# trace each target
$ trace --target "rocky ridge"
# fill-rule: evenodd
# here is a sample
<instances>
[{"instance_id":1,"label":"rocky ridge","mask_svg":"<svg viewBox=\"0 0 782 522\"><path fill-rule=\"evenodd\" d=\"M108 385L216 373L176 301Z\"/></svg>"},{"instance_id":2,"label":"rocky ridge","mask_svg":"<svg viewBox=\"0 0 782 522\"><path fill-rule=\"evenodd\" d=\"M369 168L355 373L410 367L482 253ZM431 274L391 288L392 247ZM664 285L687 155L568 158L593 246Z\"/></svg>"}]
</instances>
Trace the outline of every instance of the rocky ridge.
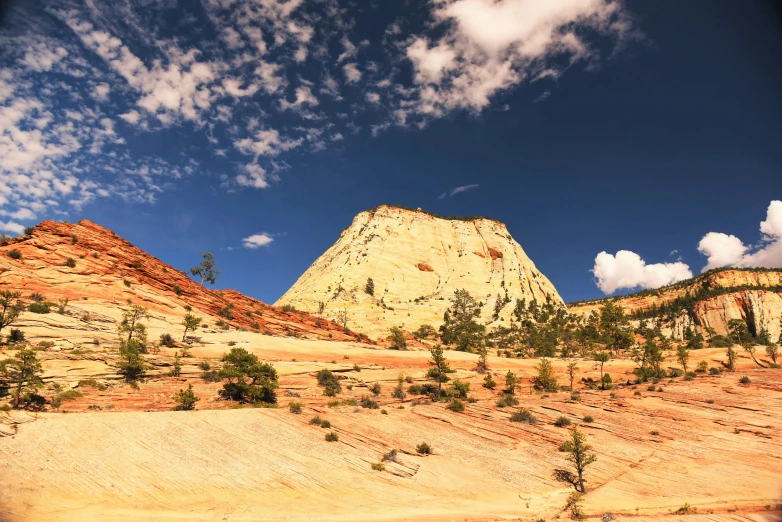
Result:
<instances>
[{"instance_id":1,"label":"rocky ridge","mask_svg":"<svg viewBox=\"0 0 782 522\"><path fill-rule=\"evenodd\" d=\"M317 311L319 302L325 303L327 317L334 319L341 313L346 313L349 327L376 337L386 336L390 327L396 326L411 332L423 324L439 326L455 290L463 288L484 304L481 319L491 326L508 320L516 299L551 301L563 306L563 301L552 284L536 267L502 223L487 218L453 219L441 218L422 211L382 205L375 209L359 213L331 247L313 263L299 279L275 304L291 304L310 313ZM497 320L492 319L497 300L504 304ZM368 294L365 289L369 277L374 281L374 295Z\"/></svg>"},{"instance_id":2,"label":"rocky ridge","mask_svg":"<svg viewBox=\"0 0 782 522\"><path fill-rule=\"evenodd\" d=\"M274 335L286 335L328 340L359 340L358 334L346 332L336 324L299 311L286 312L233 290L210 290L193 281L187 275L143 251L109 230L87 220L74 224L45 221L36 226L31 235L13 239L0 248L0 288L21 292L24 299L33 293L41 293L50 303L68 298L71 307L89 303L91 315L97 320L104 314L111 323L113 312L130 301L147 307L152 314L169 319L177 326L189 305L196 315L205 317L204 322L212 324L221 320L233 327ZM218 314L228 308L231 319ZM18 260L9 255L13 250L19 253ZM26 312L25 317L37 315Z\"/></svg>"}]
</instances>

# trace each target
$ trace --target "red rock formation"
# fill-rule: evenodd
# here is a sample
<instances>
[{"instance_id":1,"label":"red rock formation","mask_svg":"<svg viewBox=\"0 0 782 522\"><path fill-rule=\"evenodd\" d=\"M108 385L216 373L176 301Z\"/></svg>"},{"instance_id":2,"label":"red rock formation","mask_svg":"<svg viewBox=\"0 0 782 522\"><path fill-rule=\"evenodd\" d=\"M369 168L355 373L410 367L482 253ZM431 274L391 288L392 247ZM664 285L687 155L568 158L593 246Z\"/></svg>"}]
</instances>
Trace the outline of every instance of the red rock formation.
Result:
<instances>
[{"instance_id":1,"label":"red rock formation","mask_svg":"<svg viewBox=\"0 0 782 522\"><path fill-rule=\"evenodd\" d=\"M490 247L489 246L488 250L490 257L491 255L492 260L495 260L503 257L503 253Z\"/></svg>"},{"instance_id":2,"label":"red rock formation","mask_svg":"<svg viewBox=\"0 0 782 522\"><path fill-rule=\"evenodd\" d=\"M232 290L211 290L203 287L185 274L143 251L109 230L87 220L75 224L45 221L36 226L32 235L11 240L8 245L0 247L0 288L18 290L25 296L35 292L41 293L50 301L66 298L72 301L84 299L103 300L118 304L130 301L145 305L151 312L172 313L173 309L187 305L211 318L210 323L222 320L232 326L274 335L292 335L309 338L371 342L357 333L345 333L341 326L303 312L287 312ZM18 261L5 254L14 248L23 255ZM229 310L230 319L219 315L220 310ZM76 266L68 267L69 259L73 260Z\"/></svg>"},{"instance_id":3,"label":"red rock formation","mask_svg":"<svg viewBox=\"0 0 782 522\"><path fill-rule=\"evenodd\" d=\"M425 263L419 263L416 265L419 270L426 272L433 272L433 268L429 265Z\"/></svg>"}]
</instances>

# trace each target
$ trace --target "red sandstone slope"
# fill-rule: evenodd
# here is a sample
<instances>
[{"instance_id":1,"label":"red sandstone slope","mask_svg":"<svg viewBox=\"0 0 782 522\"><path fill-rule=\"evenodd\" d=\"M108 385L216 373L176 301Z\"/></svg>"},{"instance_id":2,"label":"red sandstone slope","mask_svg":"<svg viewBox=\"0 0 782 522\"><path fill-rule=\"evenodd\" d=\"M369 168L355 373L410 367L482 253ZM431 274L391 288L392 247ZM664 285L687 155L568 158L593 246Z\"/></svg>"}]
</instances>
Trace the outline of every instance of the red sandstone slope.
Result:
<instances>
[{"instance_id":1,"label":"red sandstone slope","mask_svg":"<svg viewBox=\"0 0 782 522\"><path fill-rule=\"evenodd\" d=\"M369 341L355 333L346 334L339 325L302 312L287 312L232 290L210 290L199 285L185 274L134 246L111 231L87 220L83 220L76 224L45 221L35 227L31 235L14 239L0 249L0 288L20 291L26 297L35 292L41 293L50 301L67 298L72 301L84 299L108 301L108 303L123 304L128 301L148 307L151 313L171 314L188 304L199 313L211 316L211 323L221 319L233 326L270 334L329 340ZM218 311L233 304L231 320L218 316ZM14 249L22 255L19 260L8 255ZM75 266L68 267L69 258L75 262Z\"/></svg>"}]
</instances>

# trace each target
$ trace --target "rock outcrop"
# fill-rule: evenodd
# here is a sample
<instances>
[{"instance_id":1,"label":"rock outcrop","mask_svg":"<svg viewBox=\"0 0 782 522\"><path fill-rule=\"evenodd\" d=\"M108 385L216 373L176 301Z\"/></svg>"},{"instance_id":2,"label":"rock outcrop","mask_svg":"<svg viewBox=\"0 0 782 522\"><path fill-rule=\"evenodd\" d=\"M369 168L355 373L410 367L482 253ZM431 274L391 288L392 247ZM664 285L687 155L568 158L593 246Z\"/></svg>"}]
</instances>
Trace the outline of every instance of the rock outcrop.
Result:
<instances>
[{"instance_id":1,"label":"rock outcrop","mask_svg":"<svg viewBox=\"0 0 782 522\"><path fill-rule=\"evenodd\" d=\"M178 325L188 306L211 325L221 320L233 327L274 335L285 335L328 340L359 340L357 334L346 334L340 326L300 311L286 312L232 290L211 290L203 287L185 274L141 250L109 230L83 219L77 224L44 221L35 227L31 235L14 239L0 247L0 288L20 292L26 299L33 293L39 293L52 302L68 298L72 304L88 300L94 310L114 309L130 301L147 307L151 313L170 318L173 325ZM18 251L18 260L8 254Z\"/></svg>"},{"instance_id":2,"label":"rock outcrop","mask_svg":"<svg viewBox=\"0 0 782 522\"><path fill-rule=\"evenodd\" d=\"M339 313L347 313L348 327L366 333L373 337L384 337L393 325L412 332L424 323L438 327L456 289L466 289L477 300L483 302L482 321L491 324L497 299L504 305L495 324L508 320L516 299L536 300L542 303L549 300L563 304L554 286L536 267L501 222L483 218L465 220L440 218L424 212L383 205L375 209L359 213L333 246L320 257L278 301L277 305L290 304L312 313L317 311L319 302L325 303L327 317L335 319ZM369 277L374 281L374 296L365 291Z\"/></svg>"},{"instance_id":3,"label":"rock outcrop","mask_svg":"<svg viewBox=\"0 0 782 522\"><path fill-rule=\"evenodd\" d=\"M746 322L750 331L754 334L766 329L774 341L778 340L782 331L782 270L757 270L724 269L708 272L689 280L655 290L646 291L631 295L569 304L570 313L588 314L609 301L619 305L630 315L640 312L669 307L669 311L660 315L664 332L680 339L688 326L702 332L712 328L719 335L726 335L728 322L732 319L740 319ZM685 306L676 307L677 300L687 299L689 295L692 302ZM671 319L670 310L673 305L675 310Z\"/></svg>"}]
</instances>

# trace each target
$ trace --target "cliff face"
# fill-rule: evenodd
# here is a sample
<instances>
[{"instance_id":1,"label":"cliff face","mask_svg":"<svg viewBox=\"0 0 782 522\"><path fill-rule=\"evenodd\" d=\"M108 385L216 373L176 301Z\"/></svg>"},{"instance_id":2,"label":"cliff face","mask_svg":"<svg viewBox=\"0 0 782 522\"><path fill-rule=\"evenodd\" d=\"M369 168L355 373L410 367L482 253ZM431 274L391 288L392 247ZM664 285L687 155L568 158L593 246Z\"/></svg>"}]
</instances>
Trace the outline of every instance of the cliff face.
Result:
<instances>
[{"instance_id":1,"label":"cliff face","mask_svg":"<svg viewBox=\"0 0 782 522\"><path fill-rule=\"evenodd\" d=\"M708 328L714 329L718 335L727 334L727 323L732 319L740 319L746 322L751 332L757 333L764 329L768 330L773 340L778 340L782 330L782 270L753 271L733 269L704 274L686 282L659 289L655 292L648 292L610 299L614 303L622 306L628 314L668 305L688 294L696 295L705 288L718 295L708 295L693 304L690 313L683 311L677 314L674 320L664 323L663 331L680 338L688 325L698 331L704 331ZM609 298L572 305L568 308L571 313L588 314L600 308Z\"/></svg>"},{"instance_id":2,"label":"cliff face","mask_svg":"<svg viewBox=\"0 0 782 522\"><path fill-rule=\"evenodd\" d=\"M102 310L115 310L129 301L147 307L151 313L167 319L178 329L187 305L209 325L222 319L234 327L275 335L293 335L305 338L342 340L357 340L356 335L346 335L341 327L327 321L318 322L317 318L302 312L288 313L232 290L216 291L202 287L185 274L141 250L112 232L92 222L83 220L76 224L45 221L36 226L31 236L14 239L7 246L0 246L0 288L20 292L25 299L36 291L52 302L67 298L73 304L86 301ZM219 310L231 305L232 320L218 315ZM22 256L15 260L7 254L16 249ZM67 266L70 258L75 263L73 267ZM35 316L26 311L25 316Z\"/></svg>"},{"instance_id":3,"label":"cliff face","mask_svg":"<svg viewBox=\"0 0 782 522\"><path fill-rule=\"evenodd\" d=\"M347 311L348 327L376 337L386 336L390 327L397 326L412 332L424 323L438 327L456 289L466 289L477 300L483 302L482 321L491 322L497 295L504 301L508 300L499 316L507 321L517 297L545 303L549 298L559 305L563 303L555 288L535 266L502 223L487 219L476 219L467 221L438 218L423 212L383 206L358 214L333 246L322 255L275 304L292 304L300 309L316 312L319 300L325 303L327 317L334 319L340 311ZM374 281L374 296L364 292L369 277Z\"/></svg>"}]
</instances>

